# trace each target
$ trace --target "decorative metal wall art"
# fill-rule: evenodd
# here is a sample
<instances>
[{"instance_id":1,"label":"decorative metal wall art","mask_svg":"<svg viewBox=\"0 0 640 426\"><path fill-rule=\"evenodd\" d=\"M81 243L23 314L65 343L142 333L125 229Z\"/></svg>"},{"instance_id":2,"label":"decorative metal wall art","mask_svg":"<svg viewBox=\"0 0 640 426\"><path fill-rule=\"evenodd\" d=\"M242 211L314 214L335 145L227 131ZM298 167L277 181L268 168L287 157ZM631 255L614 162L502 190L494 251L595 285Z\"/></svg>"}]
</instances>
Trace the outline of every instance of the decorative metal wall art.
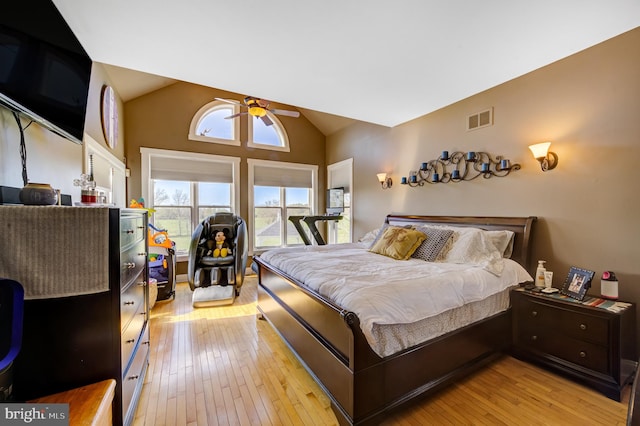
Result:
<instances>
[{"instance_id":1,"label":"decorative metal wall art","mask_svg":"<svg viewBox=\"0 0 640 426\"><path fill-rule=\"evenodd\" d=\"M522 167L517 163L512 164L509 159L505 159L501 156L497 156L493 157L489 154L485 152L461 152L457 151L450 154L448 151L443 151L439 158L423 163L417 171L411 171L408 177L402 177L401 184L408 185L412 187L422 186L426 183L430 184L469 181L477 178L481 176L486 179L493 177L502 177L506 176L515 170L519 170Z\"/></svg>"}]
</instances>

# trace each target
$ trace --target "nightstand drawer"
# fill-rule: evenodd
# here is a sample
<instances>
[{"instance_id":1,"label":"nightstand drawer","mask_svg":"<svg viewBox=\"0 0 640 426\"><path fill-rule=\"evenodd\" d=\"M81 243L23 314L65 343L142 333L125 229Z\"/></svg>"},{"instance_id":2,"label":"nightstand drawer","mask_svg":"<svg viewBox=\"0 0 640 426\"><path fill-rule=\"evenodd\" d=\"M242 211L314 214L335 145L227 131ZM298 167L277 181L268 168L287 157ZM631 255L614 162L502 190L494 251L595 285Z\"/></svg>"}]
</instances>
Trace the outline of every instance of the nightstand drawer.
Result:
<instances>
[{"instance_id":1,"label":"nightstand drawer","mask_svg":"<svg viewBox=\"0 0 640 426\"><path fill-rule=\"evenodd\" d=\"M594 344L569 337L550 331L539 330L535 331L524 330L521 334L517 336L515 344L520 347L543 354L547 354L561 359L582 367L605 374L611 374L607 347Z\"/></svg>"},{"instance_id":2,"label":"nightstand drawer","mask_svg":"<svg viewBox=\"0 0 640 426\"><path fill-rule=\"evenodd\" d=\"M558 310L555 308L544 304L529 300L524 300L520 302L519 313L519 319L522 323L522 326L535 330L541 329L540 330L557 328L559 324Z\"/></svg>"},{"instance_id":3,"label":"nightstand drawer","mask_svg":"<svg viewBox=\"0 0 640 426\"><path fill-rule=\"evenodd\" d=\"M531 328L535 329L539 328L549 330L564 334L583 340L603 345L608 344L609 332L609 319L605 317L565 309L533 299L526 299L521 302L520 307L520 318L523 323L523 327Z\"/></svg>"},{"instance_id":4,"label":"nightstand drawer","mask_svg":"<svg viewBox=\"0 0 640 426\"><path fill-rule=\"evenodd\" d=\"M609 327L610 321L606 318L593 316L588 314L584 314L567 311L561 311L558 325L562 328L562 332L567 334L580 340L589 341L598 344L607 345L609 336Z\"/></svg>"}]
</instances>

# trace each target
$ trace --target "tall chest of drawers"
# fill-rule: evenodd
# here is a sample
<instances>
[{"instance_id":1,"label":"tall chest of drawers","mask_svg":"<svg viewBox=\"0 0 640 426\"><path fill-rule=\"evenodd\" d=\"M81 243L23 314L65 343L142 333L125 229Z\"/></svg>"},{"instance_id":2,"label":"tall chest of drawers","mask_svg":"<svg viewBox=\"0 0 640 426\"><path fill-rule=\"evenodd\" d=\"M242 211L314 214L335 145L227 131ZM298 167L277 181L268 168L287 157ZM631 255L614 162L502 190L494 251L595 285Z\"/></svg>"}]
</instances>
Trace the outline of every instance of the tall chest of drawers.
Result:
<instances>
[{"instance_id":1,"label":"tall chest of drawers","mask_svg":"<svg viewBox=\"0 0 640 426\"><path fill-rule=\"evenodd\" d=\"M147 251L147 215L145 210L108 208L104 225L108 242L108 268L98 278L106 290L73 296L25 300L23 339L21 350L15 362L14 377L14 399L29 400L110 379L116 380L112 419L115 425L128 424L132 422L148 365L150 340L148 323L149 311ZM77 263L77 257L71 252L62 256L51 255L51 261L63 265ZM83 223L77 223L77 232L72 235L58 235L56 229L52 229L49 236L56 239L82 238ZM106 241L95 241L96 246Z\"/></svg>"},{"instance_id":2,"label":"tall chest of drawers","mask_svg":"<svg viewBox=\"0 0 640 426\"><path fill-rule=\"evenodd\" d=\"M147 216L138 210L123 210L120 216L120 288L113 291L115 297L119 289L120 339L121 393L116 392L116 398L120 397L123 423L128 425L132 422L148 365L149 353L149 327L148 323L149 309L148 277L147 254L148 250L147 231Z\"/></svg>"},{"instance_id":3,"label":"tall chest of drawers","mask_svg":"<svg viewBox=\"0 0 640 426\"><path fill-rule=\"evenodd\" d=\"M515 290L511 294L513 310L513 353L516 357L542 365L603 393L610 398L620 401L622 388L632 380L637 364L635 330L635 308L634 304L619 312L614 312L552 297Z\"/></svg>"}]
</instances>

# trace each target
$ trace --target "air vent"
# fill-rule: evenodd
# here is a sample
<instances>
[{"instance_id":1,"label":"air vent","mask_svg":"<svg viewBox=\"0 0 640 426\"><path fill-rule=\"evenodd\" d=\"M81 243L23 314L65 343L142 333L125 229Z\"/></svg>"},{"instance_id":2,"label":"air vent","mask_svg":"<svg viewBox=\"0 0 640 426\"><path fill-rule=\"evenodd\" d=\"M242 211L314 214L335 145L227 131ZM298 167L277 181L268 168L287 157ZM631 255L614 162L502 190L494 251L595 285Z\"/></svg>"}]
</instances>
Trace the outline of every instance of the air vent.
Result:
<instances>
[{"instance_id":1,"label":"air vent","mask_svg":"<svg viewBox=\"0 0 640 426\"><path fill-rule=\"evenodd\" d=\"M467 119L467 130L474 130L485 127L493 125L493 108L489 108L489 109L469 115Z\"/></svg>"}]
</instances>

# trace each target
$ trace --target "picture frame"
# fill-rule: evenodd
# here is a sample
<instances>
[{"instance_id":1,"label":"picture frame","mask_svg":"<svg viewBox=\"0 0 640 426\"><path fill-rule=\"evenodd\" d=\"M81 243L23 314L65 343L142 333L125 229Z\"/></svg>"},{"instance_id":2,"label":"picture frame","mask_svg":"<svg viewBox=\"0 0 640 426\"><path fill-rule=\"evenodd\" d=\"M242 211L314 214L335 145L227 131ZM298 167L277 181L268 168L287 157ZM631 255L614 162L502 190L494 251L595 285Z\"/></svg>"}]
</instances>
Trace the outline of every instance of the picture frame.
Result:
<instances>
[{"instance_id":1,"label":"picture frame","mask_svg":"<svg viewBox=\"0 0 640 426\"><path fill-rule=\"evenodd\" d=\"M587 291L591 287L591 282L594 276L594 271L593 271L571 266L563 287L561 293L572 298L582 301Z\"/></svg>"}]
</instances>

